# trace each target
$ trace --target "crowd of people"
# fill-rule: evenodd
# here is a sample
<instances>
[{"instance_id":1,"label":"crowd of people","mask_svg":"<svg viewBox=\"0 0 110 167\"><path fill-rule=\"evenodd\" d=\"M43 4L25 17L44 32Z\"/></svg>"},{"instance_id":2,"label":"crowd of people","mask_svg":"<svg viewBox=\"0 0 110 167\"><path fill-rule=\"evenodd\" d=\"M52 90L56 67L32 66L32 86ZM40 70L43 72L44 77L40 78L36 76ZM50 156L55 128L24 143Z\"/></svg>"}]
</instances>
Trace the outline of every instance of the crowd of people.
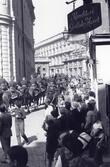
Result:
<instances>
[{"instance_id":1,"label":"crowd of people","mask_svg":"<svg viewBox=\"0 0 110 167\"><path fill-rule=\"evenodd\" d=\"M45 102L45 98L53 99L53 97L57 97L59 90L58 91L59 85L55 86L56 78L56 77L57 76L48 78L42 77L39 75L33 74L31 77L30 81L28 81L24 78L19 82L14 81L13 79L9 82L7 82L4 78L0 77L0 139L2 148L4 153L4 157L3 157L1 162L4 163L8 163L9 161L9 151L11 148L11 137L13 134L11 129L12 127L12 116L16 117L15 118L15 126L16 136L18 144L18 146L23 146L21 140L22 136L26 144L29 144L29 140L25 133L25 124L26 114L31 112L31 108L34 107L34 111L40 104ZM27 113L26 112L25 108L26 110L27 108ZM23 166L18 166L21 167L25 167Z\"/></svg>"},{"instance_id":2,"label":"crowd of people","mask_svg":"<svg viewBox=\"0 0 110 167\"><path fill-rule=\"evenodd\" d=\"M64 74L60 75L56 75L48 78L33 74L31 77L31 81L27 81L24 77L21 82L18 83L13 80L8 83L4 78L0 78L0 137L2 148L4 152L4 158L3 162L13 164L20 164L19 159L14 159L17 153L11 153L17 150L19 155L20 150L23 151L22 149L21 136L25 140L26 144L29 144L29 140L25 133L25 129L24 122L26 117L26 113L24 109L27 108L27 112L30 113L33 105L35 110L41 103L45 104L45 116L44 121L42 127L46 133L46 142L47 166L50 167L80 167L81 163L87 161L91 166L98 167L103 164L103 146L105 136L100 113L96 107L95 93L90 90L90 82L86 78L80 77L72 77L70 78ZM10 146L12 133L11 129L12 125L12 116L16 117L15 118L15 127L18 146L14 148ZM13 167L25 167L29 158L26 158L25 165L19 166L21 165L13 165ZM84 158L83 155L85 152L88 158ZM87 159L92 157L93 161ZM28 157L28 155L25 156Z\"/></svg>"},{"instance_id":3,"label":"crowd of people","mask_svg":"<svg viewBox=\"0 0 110 167\"><path fill-rule=\"evenodd\" d=\"M26 109L27 107L28 112L30 112L30 108L32 104L33 103L34 103L34 107L39 105L40 102L41 104L41 99L45 100L44 99L45 94L47 87L47 82L46 78L36 77L33 75L32 74L30 81L27 81L23 76L23 80L22 78L21 82L17 82L12 79L10 82L7 82L5 79L1 78L0 79L0 97L1 101L2 101L6 104L7 108L10 107L14 106L18 98L21 99L22 103L22 107L24 105Z\"/></svg>"},{"instance_id":4,"label":"crowd of people","mask_svg":"<svg viewBox=\"0 0 110 167\"><path fill-rule=\"evenodd\" d=\"M95 93L89 89L84 92L85 87L79 87L79 85L76 85L74 81L72 79L67 85L66 89L62 91L57 95L59 96L54 96L54 99L47 99L46 103L45 116L43 126L42 126L46 133L46 148L48 164L48 167L74 167L78 166L79 163L75 163L79 158L82 159L84 155L87 155L86 159L93 159L93 164L98 167L102 165L103 163L103 157L105 137L104 131L103 124L101 120L101 115L100 111L97 110L96 104ZM88 164L89 164L89 160L88 160Z\"/></svg>"}]
</instances>

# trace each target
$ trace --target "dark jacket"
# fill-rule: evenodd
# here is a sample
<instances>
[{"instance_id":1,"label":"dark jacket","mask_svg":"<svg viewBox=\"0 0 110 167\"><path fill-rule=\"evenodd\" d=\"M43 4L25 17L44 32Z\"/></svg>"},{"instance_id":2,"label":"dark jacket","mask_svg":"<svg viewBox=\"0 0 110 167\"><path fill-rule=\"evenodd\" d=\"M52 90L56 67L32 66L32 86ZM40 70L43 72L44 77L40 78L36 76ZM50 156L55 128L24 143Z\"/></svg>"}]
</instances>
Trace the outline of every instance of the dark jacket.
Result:
<instances>
[{"instance_id":1,"label":"dark jacket","mask_svg":"<svg viewBox=\"0 0 110 167\"><path fill-rule=\"evenodd\" d=\"M69 124L70 130L76 130L78 132L82 131L81 130L81 122L82 124L81 120L81 116L79 111L77 110L79 109L74 109L70 112L69 119Z\"/></svg>"},{"instance_id":2,"label":"dark jacket","mask_svg":"<svg viewBox=\"0 0 110 167\"><path fill-rule=\"evenodd\" d=\"M63 114L59 119L57 119L55 123L57 128L59 131L59 132L63 131L74 130L78 132L82 131L81 130L81 120L80 113L77 109L73 109L73 110L68 112L68 113Z\"/></svg>"},{"instance_id":3,"label":"dark jacket","mask_svg":"<svg viewBox=\"0 0 110 167\"><path fill-rule=\"evenodd\" d=\"M0 113L0 136L5 137L3 138L7 138L11 136L12 136L12 130L11 132L12 122L12 118L10 114L8 113Z\"/></svg>"}]
</instances>

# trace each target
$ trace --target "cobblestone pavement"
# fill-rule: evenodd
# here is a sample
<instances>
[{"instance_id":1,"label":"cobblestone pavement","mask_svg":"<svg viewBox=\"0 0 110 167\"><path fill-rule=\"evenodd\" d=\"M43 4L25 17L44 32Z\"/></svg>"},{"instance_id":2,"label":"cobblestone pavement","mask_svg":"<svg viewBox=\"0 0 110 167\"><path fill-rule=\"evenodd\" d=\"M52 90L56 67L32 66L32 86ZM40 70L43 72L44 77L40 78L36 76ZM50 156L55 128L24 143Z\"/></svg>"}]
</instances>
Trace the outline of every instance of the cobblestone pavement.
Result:
<instances>
[{"instance_id":1,"label":"cobblestone pavement","mask_svg":"<svg viewBox=\"0 0 110 167\"><path fill-rule=\"evenodd\" d=\"M44 132L41 127L42 127L42 125L44 114L44 109L43 109L41 110L40 110L33 112L28 115L27 116L26 121L25 119L26 135L28 136L30 143L29 145L24 144L24 147L27 148L29 156L29 160L28 163L29 167L44 167L45 165L45 137ZM17 143L15 132L14 123L14 119L13 117L13 122L12 131L13 133L11 145L16 145ZM2 155L3 153L1 148L1 144L0 147L0 160L2 159ZM7 165L5 164L1 164L0 162L0 167L7 167Z\"/></svg>"}]
</instances>

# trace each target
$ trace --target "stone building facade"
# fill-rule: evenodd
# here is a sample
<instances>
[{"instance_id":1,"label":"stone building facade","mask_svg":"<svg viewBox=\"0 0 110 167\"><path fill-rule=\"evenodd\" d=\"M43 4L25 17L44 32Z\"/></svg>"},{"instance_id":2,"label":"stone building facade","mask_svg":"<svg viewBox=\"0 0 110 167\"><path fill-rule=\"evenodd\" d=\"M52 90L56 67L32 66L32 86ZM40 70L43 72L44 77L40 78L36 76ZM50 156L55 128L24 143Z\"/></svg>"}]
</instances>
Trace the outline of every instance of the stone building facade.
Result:
<instances>
[{"instance_id":1,"label":"stone building facade","mask_svg":"<svg viewBox=\"0 0 110 167\"><path fill-rule=\"evenodd\" d=\"M48 68L47 73L47 75L53 75L56 73L64 73L70 75L68 76L75 75L83 75L83 77L85 73L89 73L92 82L93 78L93 73L92 66L93 66L92 62L90 58L89 49L89 37L92 35L105 33L109 33L110 31L110 2L107 0L94 0L91 2L96 3L100 3L101 5L102 25L99 27L86 34L80 35L74 35L70 34L68 35L68 32L63 32L49 38L45 40L40 42L41 43L36 44L35 49L35 68L37 69L39 63L37 62L40 61L40 63L39 67L41 67L41 71L42 71L44 64L43 60L48 59L48 61L46 63L46 68ZM79 7L76 0L75 4L75 8ZM68 39L65 39L64 34L68 36ZM83 0L82 0L82 4L81 5L83 4ZM93 81L92 84L90 85L93 85Z\"/></svg>"},{"instance_id":2,"label":"stone building facade","mask_svg":"<svg viewBox=\"0 0 110 167\"><path fill-rule=\"evenodd\" d=\"M49 75L62 74L60 73L67 74L68 76L75 75L80 75L82 76L87 70L87 59L88 59L87 55L87 51L88 49L86 43L87 38L86 35L69 35L68 40L65 39L65 35L68 35L68 32L64 31L64 32L58 34L39 43L35 46L35 67L37 70L38 66L38 59L41 63L42 61L42 66L40 63L40 68L42 69L44 68L44 64L46 65L47 63L46 69L47 73L46 74L48 77ZM43 63L45 59L46 60L48 61L45 63ZM41 70L41 74L42 72L44 70Z\"/></svg>"},{"instance_id":3,"label":"stone building facade","mask_svg":"<svg viewBox=\"0 0 110 167\"><path fill-rule=\"evenodd\" d=\"M32 2L32 0L1 0L0 3L0 75L8 81L10 81L12 77L13 78L18 81L21 80L22 77L26 77L28 79L30 76L34 71L34 55L33 28L33 23L35 18L34 13L34 8Z\"/></svg>"}]
</instances>

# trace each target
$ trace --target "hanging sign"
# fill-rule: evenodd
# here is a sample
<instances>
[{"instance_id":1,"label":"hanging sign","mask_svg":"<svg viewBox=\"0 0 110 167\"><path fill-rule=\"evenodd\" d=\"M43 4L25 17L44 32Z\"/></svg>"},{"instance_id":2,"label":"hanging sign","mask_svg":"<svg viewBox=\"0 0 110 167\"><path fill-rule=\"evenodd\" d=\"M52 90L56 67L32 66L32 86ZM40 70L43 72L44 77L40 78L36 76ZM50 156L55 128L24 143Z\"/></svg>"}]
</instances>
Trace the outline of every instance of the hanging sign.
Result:
<instances>
[{"instance_id":1,"label":"hanging sign","mask_svg":"<svg viewBox=\"0 0 110 167\"><path fill-rule=\"evenodd\" d=\"M87 4L80 7L76 9L70 13L68 15L68 32L72 34L81 34L86 33L98 27L102 24L101 13L101 7L100 3L89 3L91 4Z\"/></svg>"}]
</instances>

